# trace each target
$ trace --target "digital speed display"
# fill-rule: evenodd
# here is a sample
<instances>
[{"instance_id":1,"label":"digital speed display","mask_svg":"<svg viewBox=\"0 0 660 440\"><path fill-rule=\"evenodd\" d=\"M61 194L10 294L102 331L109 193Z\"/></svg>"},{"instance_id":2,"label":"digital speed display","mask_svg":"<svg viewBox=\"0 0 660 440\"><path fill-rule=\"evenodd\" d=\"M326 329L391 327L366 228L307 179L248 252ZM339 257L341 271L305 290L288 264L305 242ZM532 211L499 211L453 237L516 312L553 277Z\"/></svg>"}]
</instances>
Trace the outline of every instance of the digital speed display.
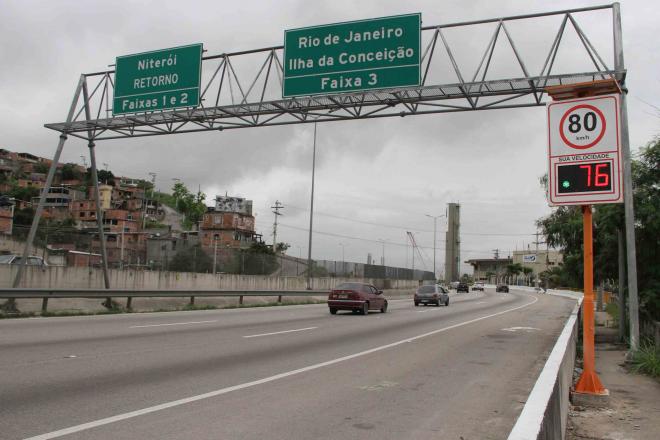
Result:
<instances>
[{"instance_id":1,"label":"digital speed display","mask_svg":"<svg viewBox=\"0 0 660 440\"><path fill-rule=\"evenodd\" d=\"M600 162L579 164L561 165L557 165L557 174L558 194L611 191L612 189L612 171L611 162Z\"/></svg>"}]
</instances>

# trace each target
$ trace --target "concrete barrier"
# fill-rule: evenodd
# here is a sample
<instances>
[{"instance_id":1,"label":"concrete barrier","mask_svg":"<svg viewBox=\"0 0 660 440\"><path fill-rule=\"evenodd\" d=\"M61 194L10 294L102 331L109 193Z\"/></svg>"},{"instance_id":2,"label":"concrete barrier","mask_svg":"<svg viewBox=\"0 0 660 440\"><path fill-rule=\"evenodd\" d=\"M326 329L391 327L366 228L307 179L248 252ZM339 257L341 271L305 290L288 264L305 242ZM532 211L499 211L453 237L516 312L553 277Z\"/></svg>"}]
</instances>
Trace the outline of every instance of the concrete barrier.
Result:
<instances>
[{"instance_id":1,"label":"concrete barrier","mask_svg":"<svg viewBox=\"0 0 660 440\"><path fill-rule=\"evenodd\" d=\"M186 290L223 289L246 290L304 290L307 286L305 277L278 277L263 275L218 274L171 272L165 271L119 270L109 269L110 287L120 289L148 290L161 289L172 290L177 289ZM104 288L103 271L95 268L50 266L43 268L27 266L20 287L47 288ZM342 282L368 282L382 289L384 280L328 277L326 278L312 278L312 289L330 289ZM10 288L17 269L15 265L0 266L0 287ZM416 280L387 280L387 289L415 289L418 285Z\"/></svg>"},{"instance_id":2,"label":"concrete barrier","mask_svg":"<svg viewBox=\"0 0 660 440\"><path fill-rule=\"evenodd\" d=\"M577 303L566 323L529 396L521 413L509 435L508 440L564 440L566 433L566 429L569 406L569 392L571 387L576 353L579 320L578 318L583 299L575 292L547 292L552 295L565 296L577 299Z\"/></svg>"}]
</instances>

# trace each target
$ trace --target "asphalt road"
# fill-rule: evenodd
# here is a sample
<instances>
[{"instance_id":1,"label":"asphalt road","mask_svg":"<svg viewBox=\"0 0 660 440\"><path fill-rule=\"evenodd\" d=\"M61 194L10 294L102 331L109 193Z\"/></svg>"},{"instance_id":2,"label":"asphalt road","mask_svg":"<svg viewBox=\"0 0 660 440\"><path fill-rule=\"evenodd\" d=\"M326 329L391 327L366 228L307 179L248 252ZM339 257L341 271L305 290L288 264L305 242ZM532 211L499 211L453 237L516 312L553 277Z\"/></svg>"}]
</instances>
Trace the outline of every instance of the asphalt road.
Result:
<instances>
[{"instance_id":1,"label":"asphalt road","mask_svg":"<svg viewBox=\"0 0 660 440\"><path fill-rule=\"evenodd\" d=\"M344 312L331 317L325 305L313 305L207 311L10 320L0 321L0 438L135 439L425 439L506 439L574 303L571 299L519 292L503 294L488 290L484 293L452 294L449 307L414 307L411 300L391 300L388 313L371 312L367 317Z\"/></svg>"}]
</instances>

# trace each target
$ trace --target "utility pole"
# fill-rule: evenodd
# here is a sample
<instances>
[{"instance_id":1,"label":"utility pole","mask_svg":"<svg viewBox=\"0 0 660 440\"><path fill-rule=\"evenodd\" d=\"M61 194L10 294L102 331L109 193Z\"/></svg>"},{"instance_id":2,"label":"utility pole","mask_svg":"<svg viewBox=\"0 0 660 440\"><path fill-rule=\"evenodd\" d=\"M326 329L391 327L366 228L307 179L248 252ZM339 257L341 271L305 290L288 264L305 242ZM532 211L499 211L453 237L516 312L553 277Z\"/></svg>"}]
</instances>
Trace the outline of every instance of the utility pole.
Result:
<instances>
[{"instance_id":1,"label":"utility pole","mask_svg":"<svg viewBox=\"0 0 660 440\"><path fill-rule=\"evenodd\" d=\"M218 238L214 236L214 253L213 268L213 272L214 276L216 274L217 260L217 246Z\"/></svg>"},{"instance_id":2,"label":"utility pole","mask_svg":"<svg viewBox=\"0 0 660 440\"><path fill-rule=\"evenodd\" d=\"M271 206L271 209L274 209L273 214L274 212L273 234L273 252L277 253L277 235L278 217L282 215L279 211L279 210L284 208L280 201L276 199L275 206Z\"/></svg>"},{"instance_id":3,"label":"utility pole","mask_svg":"<svg viewBox=\"0 0 660 440\"><path fill-rule=\"evenodd\" d=\"M124 241L125 237L124 236L125 222L126 221L122 220L121 231L121 238L120 259L120 269L123 270L124 260Z\"/></svg>"},{"instance_id":4,"label":"utility pole","mask_svg":"<svg viewBox=\"0 0 660 440\"><path fill-rule=\"evenodd\" d=\"M540 233L538 231L535 233L536 239L534 243L535 245L535 260L534 264L537 265L539 264L538 259L538 250L539 244L545 244L545 242L543 242L539 241L539 237ZM538 289L539 287L539 274L535 274L535 288ZM548 258L548 254L546 250L546 261Z\"/></svg>"}]
</instances>

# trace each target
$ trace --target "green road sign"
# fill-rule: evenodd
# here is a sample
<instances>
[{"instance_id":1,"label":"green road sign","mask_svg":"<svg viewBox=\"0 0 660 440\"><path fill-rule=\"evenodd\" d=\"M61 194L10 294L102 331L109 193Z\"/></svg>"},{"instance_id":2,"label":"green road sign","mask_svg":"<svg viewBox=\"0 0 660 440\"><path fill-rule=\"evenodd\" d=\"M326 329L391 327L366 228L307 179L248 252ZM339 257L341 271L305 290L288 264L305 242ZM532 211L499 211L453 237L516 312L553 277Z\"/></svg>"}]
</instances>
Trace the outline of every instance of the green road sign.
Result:
<instances>
[{"instance_id":1,"label":"green road sign","mask_svg":"<svg viewBox=\"0 0 660 440\"><path fill-rule=\"evenodd\" d=\"M283 97L340 93L344 92L420 85L421 13L403 15L340 23L289 30L285 31Z\"/></svg>"},{"instance_id":2,"label":"green road sign","mask_svg":"<svg viewBox=\"0 0 660 440\"><path fill-rule=\"evenodd\" d=\"M167 109L198 106L200 97L202 44L190 45L117 57L116 64L113 106L113 115L148 112Z\"/></svg>"}]
</instances>

